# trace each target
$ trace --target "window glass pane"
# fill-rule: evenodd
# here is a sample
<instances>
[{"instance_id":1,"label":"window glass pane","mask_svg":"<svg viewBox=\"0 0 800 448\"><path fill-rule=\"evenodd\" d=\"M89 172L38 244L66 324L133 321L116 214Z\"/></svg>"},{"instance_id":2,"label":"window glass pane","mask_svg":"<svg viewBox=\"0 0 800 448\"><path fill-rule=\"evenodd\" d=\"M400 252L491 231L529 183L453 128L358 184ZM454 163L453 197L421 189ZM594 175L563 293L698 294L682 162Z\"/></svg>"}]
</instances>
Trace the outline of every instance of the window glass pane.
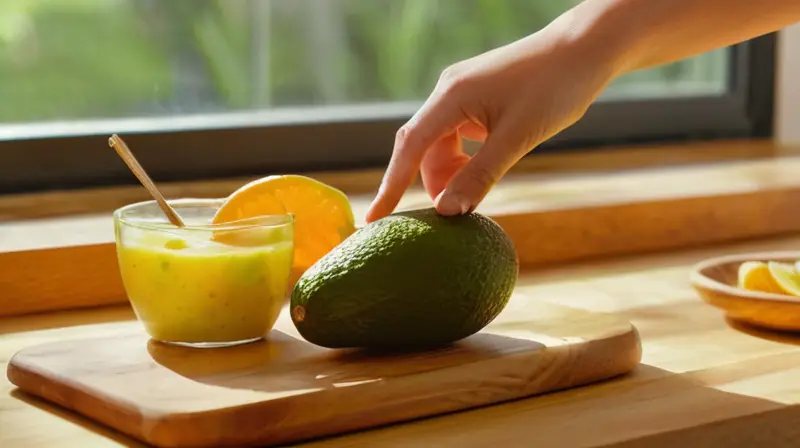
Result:
<instances>
[{"instance_id":1,"label":"window glass pane","mask_svg":"<svg viewBox=\"0 0 800 448\"><path fill-rule=\"evenodd\" d=\"M728 47L674 63L662 66L630 73L615 80L607 89L600 98L604 100L704 96L724 94L728 89L730 64L729 60L731 52Z\"/></svg>"},{"instance_id":2,"label":"window glass pane","mask_svg":"<svg viewBox=\"0 0 800 448\"><path fill-rule=\"evenodd\" d=\"M422 100L427 96L444 66L519 38L543 26L578 0L90 0L1 0L0 5L0 123L25 123L58 120L163 116L273 108ZM726 87L728 51L719 51L670 65L634 73L616 81L602 97L608 99L723 93Z\"/></svg>"}]
</instances>

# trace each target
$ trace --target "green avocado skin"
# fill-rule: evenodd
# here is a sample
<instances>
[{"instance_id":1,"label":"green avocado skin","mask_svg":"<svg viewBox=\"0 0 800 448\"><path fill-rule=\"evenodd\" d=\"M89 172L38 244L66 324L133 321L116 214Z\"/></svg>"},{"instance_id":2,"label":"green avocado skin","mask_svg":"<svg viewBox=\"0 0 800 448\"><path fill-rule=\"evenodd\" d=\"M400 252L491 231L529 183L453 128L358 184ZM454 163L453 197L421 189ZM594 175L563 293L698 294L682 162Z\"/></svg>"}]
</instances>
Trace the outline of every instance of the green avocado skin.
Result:
<instances>
[{"instance_id":1,"label":"green avocado skin","mask_svg":"<svg viewBox=\"0 0 800 448\"><path fill-rule=\"evenodd\" d=\"M450 217L441 216L432 208L396 213L367 225L356 232L309 268L296 283L290 298L290 312L293 322L301 336L313 344L330 348L414 349L446 345L478 332L496 318L508 303L518 277L519 261L513 244L502 228L489 218L476 213Z\"/></svg>"}]
</instances>

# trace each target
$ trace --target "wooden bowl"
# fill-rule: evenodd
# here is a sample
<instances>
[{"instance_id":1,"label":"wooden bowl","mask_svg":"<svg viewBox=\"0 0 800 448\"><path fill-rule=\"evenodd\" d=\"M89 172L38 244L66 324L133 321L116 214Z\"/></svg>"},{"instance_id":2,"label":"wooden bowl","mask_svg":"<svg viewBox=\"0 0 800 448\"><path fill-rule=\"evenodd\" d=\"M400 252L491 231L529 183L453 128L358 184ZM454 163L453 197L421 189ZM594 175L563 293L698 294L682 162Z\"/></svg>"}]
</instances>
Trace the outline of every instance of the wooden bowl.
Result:
<instances>
[{"instance_id":1,"label":"wooden bowl","mask_svg":"<svg viewBox=\"0 0 800 448\"><path fill-rule=\"evenodd\" d=\"M788 331L800 331L800 297L779 294L750 291L737 287L739 265L746 261L771 261L794 262L800 259L800 252L786 252L744 253L714 258L703 261L695 265L690 274L690 282L693 287L706 302L725 311L729 318L748 324L773 330Z\"/></svg>"}]
</instances>

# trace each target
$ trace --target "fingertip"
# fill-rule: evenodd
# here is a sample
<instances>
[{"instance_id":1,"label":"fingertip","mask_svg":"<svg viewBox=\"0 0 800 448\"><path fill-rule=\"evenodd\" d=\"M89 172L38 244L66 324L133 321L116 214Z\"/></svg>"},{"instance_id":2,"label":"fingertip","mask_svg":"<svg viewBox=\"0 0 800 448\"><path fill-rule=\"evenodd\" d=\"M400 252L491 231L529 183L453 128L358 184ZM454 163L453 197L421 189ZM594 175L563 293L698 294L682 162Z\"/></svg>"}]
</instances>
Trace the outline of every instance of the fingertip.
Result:
<instances>
[{"instance_id":1,"label":"fingertip","mask_svg":"<svg viewBox=\"0 0 800 448\"><path fill-rule=\"evenodd\" d=\"M471 202L466 198L457 194L451 193L444 190L436 199L434 205L435 208L438 213L443 216L452 216L465 214L471 210L472 208Z\"/></svg>"},{"instance_id":2,"label":"fingertip","mask_svg":"<svg viewBox=\"0 0 800 448\"><path fill-rule=\"evenodd\" d=\"M369 224L379 219L380 219L376 210L375 209L375 203L373 202L368 209L365 215L365 221L368 225Z\"/></svg>"},{"instance_id":3,"label":"fingertip","mask_svg":"<svg viewBox=\"0 0 800 448\"><path fill-rule=\"evenodd\" d=\"M386 215L382 210L383 208L381 203L376 199L370 205L365 216L365 220L367 224L371 223L380 219Z\"/></svg>"},{"instance_id":4,"label":"fingertip","mask_svg":"<svg viewBox=\"0 0 800 448\"><path fill-rule=\"evenodd\" d=\"M391 214L398 204L399 202L399 198L394 198L387 194L382 187L368 209L365 218L366 222L369 223L376 221Z\"/></svg>"}]
</instances>

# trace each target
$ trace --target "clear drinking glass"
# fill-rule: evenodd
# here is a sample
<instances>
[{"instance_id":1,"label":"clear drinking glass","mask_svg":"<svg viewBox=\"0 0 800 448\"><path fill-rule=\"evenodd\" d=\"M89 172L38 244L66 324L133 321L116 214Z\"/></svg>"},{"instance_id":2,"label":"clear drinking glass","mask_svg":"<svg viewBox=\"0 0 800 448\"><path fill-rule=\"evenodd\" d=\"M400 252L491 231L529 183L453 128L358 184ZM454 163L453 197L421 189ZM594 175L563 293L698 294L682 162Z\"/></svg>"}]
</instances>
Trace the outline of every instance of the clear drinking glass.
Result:
<instances>
[{"instance_id":1,"label":"clear drinking glass","mask_svg":"<svg viewBox=\"0 0 800 448\"><path fill-rule=\"evenodd\" d=\"M294 221L291 215L270 215L219 225L210 224L223 199L181 199L168 201L187 225L181 229L169 223L155 201L136 203L117 209L114 214L115 235L119 268L126 293L137 316L152 339L162 342L199 347L214 347L234 345L261 340L272 329L286 300L294 249Z\"/></svg>"}]
</instances>

